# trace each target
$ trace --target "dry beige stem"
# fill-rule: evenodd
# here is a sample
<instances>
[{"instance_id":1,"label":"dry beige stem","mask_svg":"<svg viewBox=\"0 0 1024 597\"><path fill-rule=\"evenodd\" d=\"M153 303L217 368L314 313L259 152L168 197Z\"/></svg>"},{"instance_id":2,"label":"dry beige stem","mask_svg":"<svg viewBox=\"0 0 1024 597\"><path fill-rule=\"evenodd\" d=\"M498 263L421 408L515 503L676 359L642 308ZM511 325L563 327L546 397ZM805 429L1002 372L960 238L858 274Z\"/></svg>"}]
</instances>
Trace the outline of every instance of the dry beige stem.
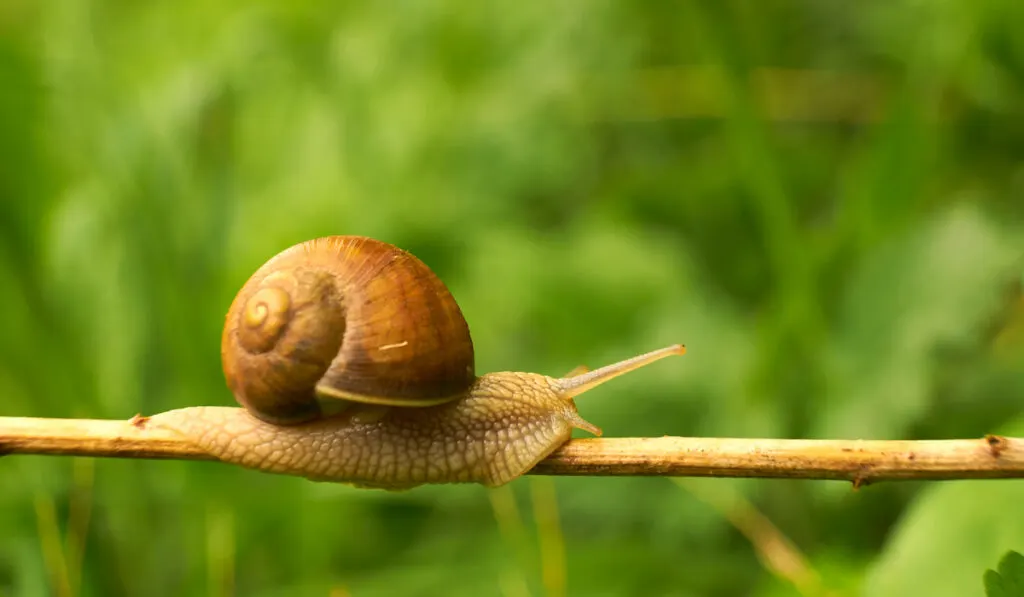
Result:
<instances>
[{"instance_id":1,"label":"dry beige stem","mask_svg":"<svg viewBox=\"0 0 1024 597\"><path fill-rule=\"evenodd\" d=\"M860 486L874 481L905 479L930 480L1024 478L1024 439L994 436L976 439L905 441L867 440L801 440L666 437L654 438L604 438L571 440L532 468L529 474L584 476L688 476L792 478L846 480ZM128 458L163 458L191 460L217 460L270 472L308 476L303 470L290 470L271 454L260 460L236 453L215 454L202 447L202 435L217 434L217 430L196 428L183 431L173 420L183 409L148 417L138 417L125 421L0 417L0 454L41 454ZM218 408L218 415L235 424L253 425L242 408ZM292 441L302 441L296 433Z\"/></svg>"}]
</instances>

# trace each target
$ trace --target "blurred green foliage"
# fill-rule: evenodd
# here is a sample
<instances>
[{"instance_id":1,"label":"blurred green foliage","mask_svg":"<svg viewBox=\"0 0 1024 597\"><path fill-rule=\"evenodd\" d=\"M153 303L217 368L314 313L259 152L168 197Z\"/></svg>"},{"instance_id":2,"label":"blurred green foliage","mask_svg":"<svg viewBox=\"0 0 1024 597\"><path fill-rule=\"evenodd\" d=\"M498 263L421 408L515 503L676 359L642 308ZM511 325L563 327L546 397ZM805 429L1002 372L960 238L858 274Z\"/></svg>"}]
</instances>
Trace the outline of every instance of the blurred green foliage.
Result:
<instances>
[{"instance_id":1,"label":"blurred green foliage","mask_svg":"<svg viewBox=\"0 0 1024 597\"><path fill-rule=\"evenodd\" d=\"M472 3L411 1L390 3L62 1L4 0L0 10L0 415L117 418L195 404L231 404L218 367L222 317L236 289L264 259L295 242L326 234L363 234L396 243L423 258L449 284L473 328L479 370L515 369L560 374L579 364L598 365L677 341L690 352L606 385L580 400L581 411L608 434L882 438L976 437L989 432L1024 433L1024 298L1024 4L1016 0L849 3L826 1ZM679 484L663 479L520 479L506 491L434 486L403 493L364 491L200 463L13 457L0 460L0 595L353 595L759 595L982 595L981 573L1009 549L1024 550L1024 482L902 483L852 490L843 483L711 479ZM786 536L820 586L777 576L726 515L738 495Z\"/></svg>"}]
</instances>

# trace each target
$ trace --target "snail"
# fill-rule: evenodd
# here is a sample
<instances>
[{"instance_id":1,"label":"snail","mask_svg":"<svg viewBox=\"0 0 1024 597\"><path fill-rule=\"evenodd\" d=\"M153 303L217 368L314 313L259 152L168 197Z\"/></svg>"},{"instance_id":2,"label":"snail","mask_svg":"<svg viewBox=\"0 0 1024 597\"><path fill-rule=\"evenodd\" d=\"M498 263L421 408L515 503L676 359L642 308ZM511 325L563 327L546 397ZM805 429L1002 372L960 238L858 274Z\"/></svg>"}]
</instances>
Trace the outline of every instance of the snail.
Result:
<instances>
[{"instance_id":1,"label":"snail","mask_svg":"<svg viewBox=\"0 0 1024 597\"><path fill-rule=\"evenodd\" d=\"M665 357L686 352L682 345L670 346L592 371L581 368L564 378L520 372L475 373L474 346L460 308L444 283L417 257L390 244L362 236L333 236L306 241L281 251L258 269L239 290L226 315L220 352L227 385L241 407L188 407L152 416L150 422L184 433L217 459L254 469L372 488L400 490L428 483L476 483L495 488L519 477L571 438L574 428L600 435L602 430L580 417L573 398L615 377Z\"/></svg>"}]
</instances>

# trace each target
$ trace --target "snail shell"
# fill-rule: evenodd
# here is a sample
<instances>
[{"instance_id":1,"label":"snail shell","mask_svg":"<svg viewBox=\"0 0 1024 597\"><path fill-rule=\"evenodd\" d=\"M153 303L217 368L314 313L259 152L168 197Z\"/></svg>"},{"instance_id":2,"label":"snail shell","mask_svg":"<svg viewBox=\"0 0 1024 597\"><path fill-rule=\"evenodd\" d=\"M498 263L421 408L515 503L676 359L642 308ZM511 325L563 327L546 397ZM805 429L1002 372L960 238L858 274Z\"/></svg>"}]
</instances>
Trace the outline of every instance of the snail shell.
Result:
<instances>
[{"instance_id":1,"label":"snail shell","mask_svg":"<svg viewBox=\"0 0 1024 597\"><path fill-rule=\"evenodd\" d=\"M408 407L437 405L461 397L475 381L474 352L469 329L457 303L443 282L417 257L387 243L359 236L334 236L307 241L284 250L262 265L241 288L228 311L222 339L222 360L227 383L239 403L261 420L277 424L297 424L318 418L329 404L345 401Z\"/></svg>"}]
</instances>

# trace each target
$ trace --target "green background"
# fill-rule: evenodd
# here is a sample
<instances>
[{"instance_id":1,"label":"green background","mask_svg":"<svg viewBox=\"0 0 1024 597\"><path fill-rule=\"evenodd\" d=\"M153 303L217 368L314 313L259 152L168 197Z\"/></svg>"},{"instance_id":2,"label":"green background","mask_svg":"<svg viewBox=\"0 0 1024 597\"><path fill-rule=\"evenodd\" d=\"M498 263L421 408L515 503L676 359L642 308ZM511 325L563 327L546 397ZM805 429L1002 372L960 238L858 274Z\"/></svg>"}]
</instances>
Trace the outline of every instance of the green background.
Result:
<instances>
[{"instance_id":1,"label":"green background","mask_svg":"<svg viewBox=\"0 0 1024 597\"><path fill-rule=\"evenodd\" d=\"M580 399L581 413L611 436L680 435L895 439L965 437L1024 431L1024 4L1018 0L698 2L579 1L338 3L186 0L171 2L3 0L0 11L0 416L121 418L195 404L232 404L220 371L219 337L226 307L246 277L268 257L293 243L326 234L366 234L397 244L424 259L451 287L472 327L479 371L514 369L559 375L580 364L597 366L678 341L690 352L604 385ZM522 478L500 492L473 486L430 487L394 494L267 475L215 464L16 456L0 458L0 596L312 595L593 596L982 595L982 575L1008 549L1024 550L1024 481L880 484L852 492L849 483L665 478Z\"/></svg>"}]
</instances>

